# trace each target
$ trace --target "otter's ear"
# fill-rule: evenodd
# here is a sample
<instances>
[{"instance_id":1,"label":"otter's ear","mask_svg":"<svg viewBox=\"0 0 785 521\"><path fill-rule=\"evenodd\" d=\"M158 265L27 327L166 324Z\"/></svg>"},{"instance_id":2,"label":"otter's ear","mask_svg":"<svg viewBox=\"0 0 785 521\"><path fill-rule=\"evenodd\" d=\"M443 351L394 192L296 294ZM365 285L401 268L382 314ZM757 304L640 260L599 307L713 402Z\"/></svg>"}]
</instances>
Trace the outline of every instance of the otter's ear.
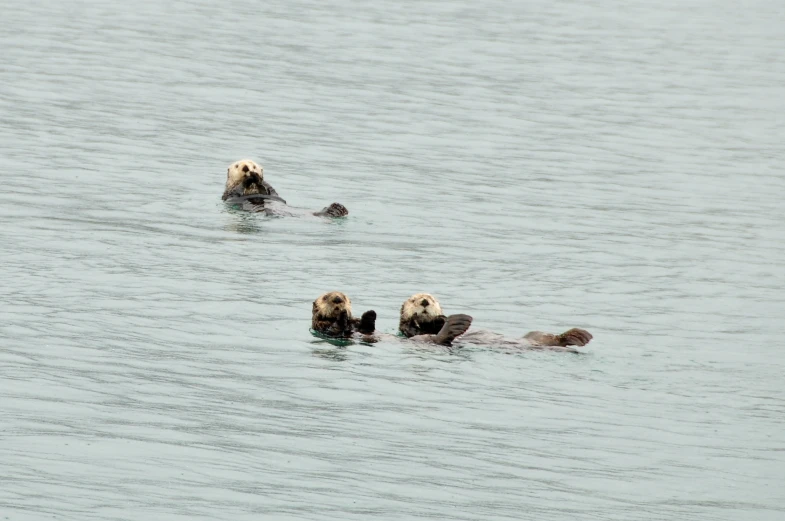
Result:
<instances>
[{"instance_id":1,"label":"otter's ear","mask_svg":"<svg viewBox=\"0 0 785 521\"><path fill-rule=\"evenodd\" d=\"M312 315L316 314L317 310L317 304L315 300L312 305Z\"/></svg>"}]
</instances>

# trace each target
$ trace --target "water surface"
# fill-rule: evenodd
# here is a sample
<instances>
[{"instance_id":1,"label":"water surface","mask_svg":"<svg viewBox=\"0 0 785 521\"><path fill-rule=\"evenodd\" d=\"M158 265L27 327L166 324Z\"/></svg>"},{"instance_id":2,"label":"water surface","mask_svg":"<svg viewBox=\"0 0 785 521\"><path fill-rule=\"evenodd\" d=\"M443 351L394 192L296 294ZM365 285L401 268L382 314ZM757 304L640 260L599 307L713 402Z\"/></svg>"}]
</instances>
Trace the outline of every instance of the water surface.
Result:
<instances>
[{"instance_id":1,"label":"water surface","mask_svg":"<svg viewBox=\"0 0 785 521\"><path fill-rule=\"evenodd\" d=\"M0 450L0 512L6 520L258 519L775 520L785 518L785 357L780 329L785 313L785 176L785 9L777 2L710 1L609 3L537 2L408 2L204 2L0 2ZM333 288L349 293L357 311L377 309L379 329L394 333L401 301L419 290L436 294L448 312L472 313L475 326L517 336L534 329L556 332L578 325L595 334L584 355L504 351L475 347L451 353L393 342L336 348L308 333L311 301ZM350 208L350 218L332 223L316 218L268 219L231 210L220 201L227 164L246 156L265 164L265 176L290 204L314 211L336 200Z\"/></svg>"}]
</instances>

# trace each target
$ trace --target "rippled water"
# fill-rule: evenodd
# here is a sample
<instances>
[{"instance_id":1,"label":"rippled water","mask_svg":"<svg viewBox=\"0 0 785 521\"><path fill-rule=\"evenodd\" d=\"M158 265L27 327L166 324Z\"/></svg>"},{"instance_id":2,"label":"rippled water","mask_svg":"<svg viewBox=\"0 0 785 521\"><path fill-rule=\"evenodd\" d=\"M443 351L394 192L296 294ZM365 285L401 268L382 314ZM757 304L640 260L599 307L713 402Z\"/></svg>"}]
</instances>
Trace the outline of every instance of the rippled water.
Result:
<instances>
[{"instance_id":1,"label":"rippled water","mask_svg":"<svg viewBox=\"0 0 785 521\"><path fill-rule=\"evenodd\" d=\"M785 356L780 328L785 316L785 31L785 7L773 1L623 2L337 2L147 2L127 4L95 2L0 2L0 451L0 513L3 519L288 519L777 520L785 518ZM472 348L451 352L391 342L335 348L308 333L311 300L332 288L352 295L356 310L377 309L379 329L394 333L401 301L416 291L433 292L449 312L470 312L476 327L518 336L532 329L558 332L575 325L592 331L595 340L579 355ZM220 200L227 163L247 156L264 163L266 177L289 203L308 210L339 200L352 214L338 223L314 218L268 219L227 209Z\"/></svg>"}]
</instances>

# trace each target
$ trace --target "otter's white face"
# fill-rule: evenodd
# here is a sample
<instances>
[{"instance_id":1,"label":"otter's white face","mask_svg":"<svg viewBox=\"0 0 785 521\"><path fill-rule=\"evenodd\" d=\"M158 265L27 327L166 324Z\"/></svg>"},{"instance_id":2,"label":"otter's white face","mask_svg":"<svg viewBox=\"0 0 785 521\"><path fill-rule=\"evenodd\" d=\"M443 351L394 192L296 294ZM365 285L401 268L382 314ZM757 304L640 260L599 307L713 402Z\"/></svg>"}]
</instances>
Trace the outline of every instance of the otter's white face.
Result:
<instances>
[{"instance_id":1,"label":"otter's white face","mask_svg":"<svg viewBox=\"0 0 785 521\"><path fill-rule=\"evenodd\" d=\"M245 179L247 177L254 173L263 179L263 167L253 161L248 159L244 159L236 162L230 165L227 171L226 189L230 189L242 183Z\"/></svg>"},{"instance_id":2,"label":"otter's white face","mask_svg":"<svg viewBox=\"0 0 785 521\"><path fill-rule=\"evenodd\" d=\"M341 292L335 291L323 294L313 302L313 313L326 317L335 317L345 310L351 317L351 302L347 295Z\"/></svg>"},{"instance_id":3,"label":"otter's white face","mask_svg":"<svg viewBox=\"0 0 785 521\"><path fill-rule=\"evenodd\" d=\"M419 293L411 296L403 303L401 310L401 320L408 320L413 317L422 318L428 317L435 318L443 314L439 302L432 295L425 293Z\"/></svg>"}]
</instances>

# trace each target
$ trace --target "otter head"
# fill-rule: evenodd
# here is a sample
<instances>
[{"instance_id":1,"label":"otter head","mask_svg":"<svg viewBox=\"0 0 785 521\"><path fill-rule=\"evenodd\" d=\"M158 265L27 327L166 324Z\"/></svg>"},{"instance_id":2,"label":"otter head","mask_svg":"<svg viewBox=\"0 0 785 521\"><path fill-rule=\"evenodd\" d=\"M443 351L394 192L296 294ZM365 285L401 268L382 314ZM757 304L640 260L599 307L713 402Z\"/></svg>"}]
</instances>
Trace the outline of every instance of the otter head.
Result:
<instances>
[{"instance_id":1,"label":"otter head","mask_svg":"<svg viewBox=\"0 0 785 521\"><path fill-rule=\"evenodd\" d=\"M243 187L243 195L261 193L263 177L263 167L253 161L245 158L230 165L227 171L226 190L227 192L234 189L239 186Z\"/></svg>"},{"instance_id":2,"label":"otter head","mask_svg":"<svg viewBox=\"0 0 785 521\"><path fill-rule=\"evenodd\" d=\"M335 291L323 294L313 302L313 308L312 313L314 317L319 317L323 319L335 318L339 316L345 311L348 316L351 317L351 302L347 295L341 292Z\"/></svg>"},{"instance_id":3,"label":"otter head","mask_svg":"<svg viewBox=\"0 0 785 521\"><path fill-rule=\"evenodd\" d=\"M403 304L400 312L401 320L406 320L429 321L435 318L443 315L439 302L432 295L425 293L418 293L408 298Z\"/></svg>"},{"instance_id":4,"label":"otter head","mask_svg":"<svg viewBox=\"0 0 785 521\"><path fill-rule=\"evenodd\" d=\"M418 293L408 298L402 305L400 312L400 316L399 329L407 336L412 336L422 334L437 334L444 324L444 316L440 305L436 298L429 294L425 293Z\"/></svg>"},{"instance_id":5,"label":"otter head","mask_svg":"<svg viewBox=\"0 0 785 521\"><path fill-rule=\"evenodd\" d=\"M329 336L338 337L350 337L353 332L354 321L351 315L351 300L342 292L335 291L326 293L317 298L313 303L312 314L312 329Z\"/></svg>"}]
</instances>

